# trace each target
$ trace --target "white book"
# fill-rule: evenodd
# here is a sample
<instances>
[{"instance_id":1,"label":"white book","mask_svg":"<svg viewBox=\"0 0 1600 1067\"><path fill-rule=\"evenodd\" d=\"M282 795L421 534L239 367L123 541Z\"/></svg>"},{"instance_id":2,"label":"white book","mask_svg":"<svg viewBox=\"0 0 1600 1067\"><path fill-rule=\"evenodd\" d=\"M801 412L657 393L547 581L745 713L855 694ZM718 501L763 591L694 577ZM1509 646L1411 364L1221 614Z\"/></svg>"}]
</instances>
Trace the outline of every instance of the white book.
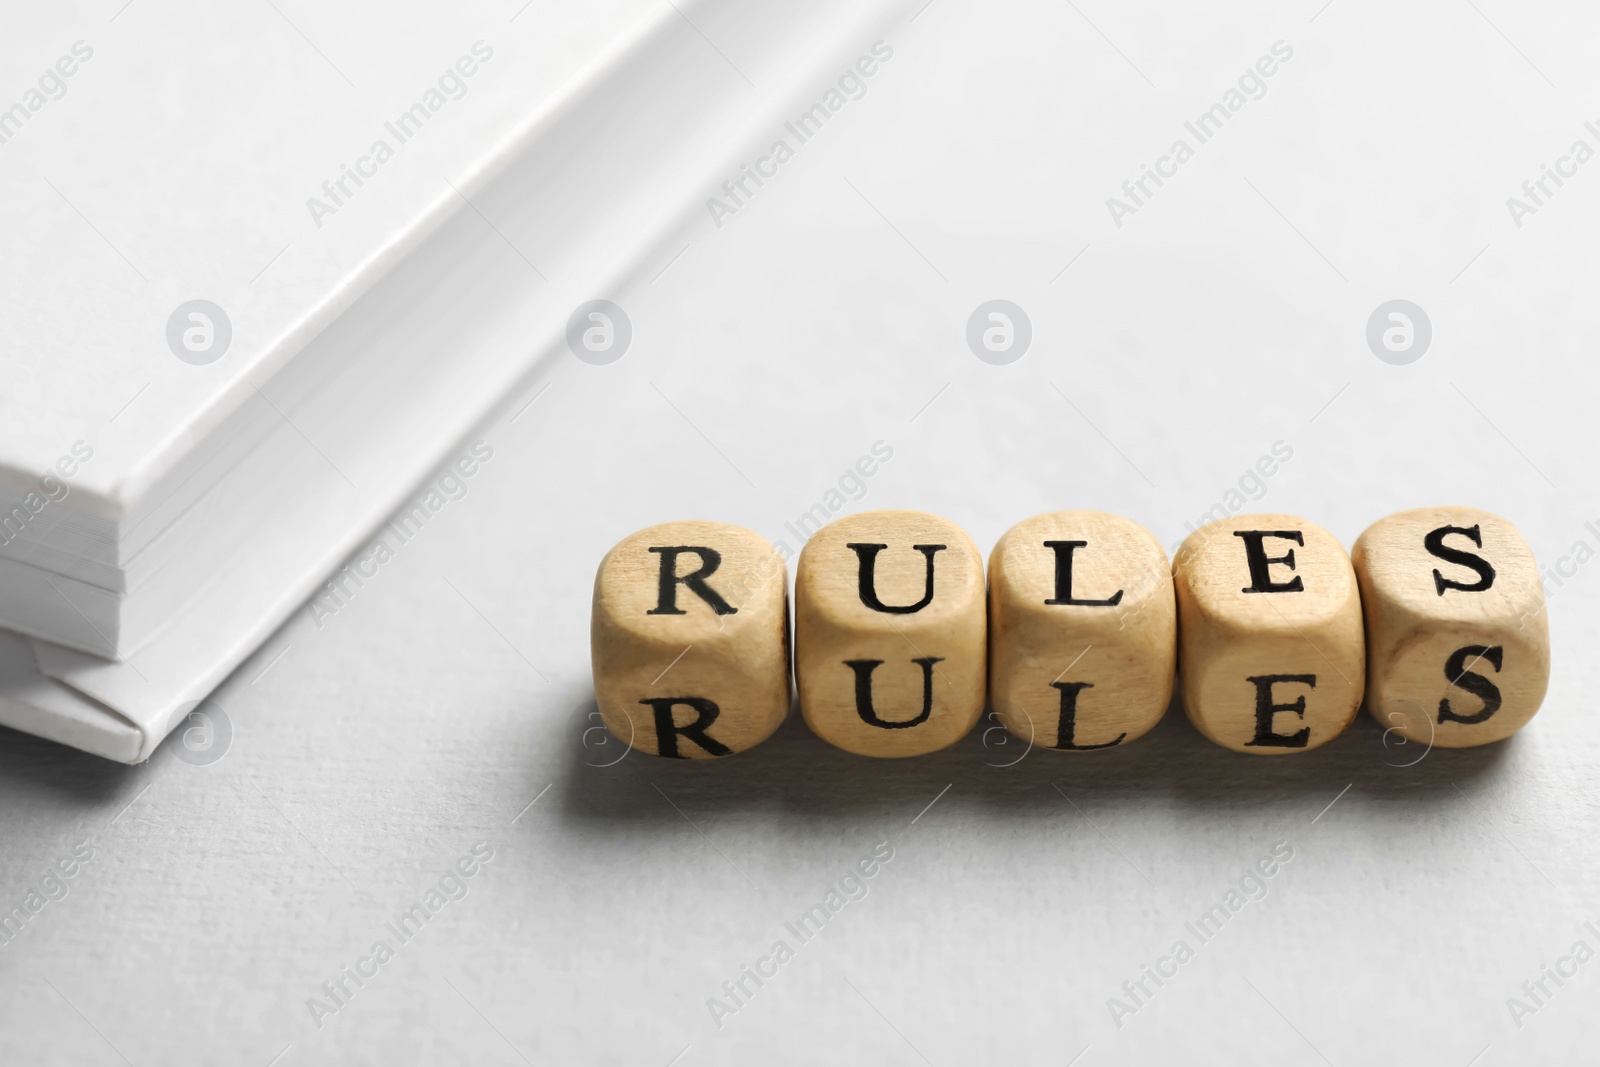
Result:
<instances>
[{"instance_id":1,"label":"white book","mask_svg":"<svg viewBox=\"0 0 1600 1067\"><path fill-rule=\"evenodd\" d=\"M7 369L0 475L0 626L107 657L127 658L149 643L194 594L194 574L221 569L249 538L264 486L218 489L255 450L279 448L290 406L317 385L299 359L304 346L460 207L459 184L534 116L552 113L653 8L639 0L608 0L577 13L531 9L494 26L414 0L391 7L392 22L352 34L325 14L292 15L293 6L218 10L195 4L182 35L159 17L84 23L68 11L37 10L21 15L4 45L7 70L41 71L0 119L0 221L18 253L0 262L0 278L14 310L0 324ZM424 19L434 28L425 48L414 27Z\"/></svg>"},{"instance_id":2,"label":"white book","mask_svg":"<svg viewBox=\"0 0 1600 1067\"><path fill-rule=\"evenodd\" d=\"M0 146L0 221L22 253L0 261L5 287L22 313L0 319L5 367L0 448L0 639L0 722L126 762L139 761L395 510L430 469L472 445L463 436L562 342L569 313L655 261L747 147L897 4L830 4L753 14L726 0L666 7L617 0L565 14L532 7L495 27L412 0L393 11L395 25L427 19L439 48L419 57L419 35L366 27L317 26L274 11L195 9L223 50L195 56L158 21L116 20L98 37L56 11L31 13L0 48L11 69L59 69L66 89L19 123ZM741 47L737 64L710 39L719 28ZM151 103L152 62L162 65L162 105Z\"/></svg>"}]
</instances>

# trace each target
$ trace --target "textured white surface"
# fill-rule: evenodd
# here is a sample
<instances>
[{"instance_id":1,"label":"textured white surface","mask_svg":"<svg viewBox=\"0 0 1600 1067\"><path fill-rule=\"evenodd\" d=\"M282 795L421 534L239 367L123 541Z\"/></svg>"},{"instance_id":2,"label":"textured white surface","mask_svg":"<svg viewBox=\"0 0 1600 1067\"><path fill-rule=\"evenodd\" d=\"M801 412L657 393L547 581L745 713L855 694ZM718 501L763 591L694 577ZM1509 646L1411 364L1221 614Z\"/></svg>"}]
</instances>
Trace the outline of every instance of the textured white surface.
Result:
<instances>
[{"instance_id":1,"label":"textured white surface","mask_svg":"<svg viewBox=\"0 0 1600 1067\"><path fill-rule=\"evenodd\" d=\"M686 223L683 255L616 297L634 322L633 348L609 367L560 358L480 434L496 453L454 501L330 618L300 614L215 696L233 728L225 756L205 767L179 761L174 737L148 766L123 768L16 734L0 738L1 906L11 907L82 839L95 856L0 954L0 1061L24 1063L658 1063L958 1062L1501 1065L1587 1059L1599 963L1586 964L1517 1029L1505 1003L1598 926L1595 671L1586 646L1600 620L1588 561L1551 598L1555 672L1545 709L1517 739L1489 750L1426 753L1386 745L1370 718L1317 752L1268 761L1204 743L1176 711L1137 744L1074 758L1004 746L981 728L947 753L884 765L828 749L797 720L753 753L707 765L623 758L589 731L587 617L592 569L609 544L644 524L691 515L741 523L797 548L787 530L879 439L894 449L852 508L916 506L951 516L986 549L1017 518L1056 507L1099 507L1139 519L1169 546L1279 440L1294 449L1254 507L1304 514L1350 542L1371 519L1425 502L1471 502L1516 520L1547 567L1600 540L1588 415L1596 387L1593 256L1600 174L1583 171L1517 230L1504 201L1585 131L1573 99L1594 98L1591 13L1484 10L1562 90L1556 91L1470 6L1412 12L1353 3L1142 17L1110 7L1066 7L937 3L888 32L894 59L720 230L702 212ZM1119 231L1103 203L1280 38L1296 50L1269 86ZM357 960L480 839L495 856L319 1030L306 1002ZM1010 367L980 364L962 338L971 309L997 296L1028 309L1034 347ZM1372 308L1400 296L1428 310L1434 346L1410 367L1379 363L1363 339ZM1204 946L1185 930L1280 841L1294 858ZM895 856L807 945L785 930L882 841ZM796 956L719 1030L705 1003L781 938ZM1196 957L1118 1029L1106 1003L1182 938ZM736 64L741 39L701 27Z\"/></svg>"}]
</instances>

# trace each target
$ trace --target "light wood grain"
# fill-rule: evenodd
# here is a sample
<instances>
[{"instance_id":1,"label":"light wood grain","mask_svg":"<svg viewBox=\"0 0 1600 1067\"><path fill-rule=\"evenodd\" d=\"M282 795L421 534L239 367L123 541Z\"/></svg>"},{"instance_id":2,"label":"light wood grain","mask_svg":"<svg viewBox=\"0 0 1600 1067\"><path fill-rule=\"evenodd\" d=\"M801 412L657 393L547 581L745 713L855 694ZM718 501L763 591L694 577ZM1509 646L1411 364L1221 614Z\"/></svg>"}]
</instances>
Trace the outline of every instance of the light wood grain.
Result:
<instances>
[{"instance_id":1,"label":"light wood grain","mask_svg":"<svg viewBox=\"0 0 1600 1067\"><path fill-rule=\"evenodd\" d=\"M1303 519L1283 514L1243 515L1204 526L1187 537L1173 561L1178 610L1180 688L1186 712L1198 730L1214 742L1240 752L1269 755L1303 752L1332 740L1349 726L1363 699L1365 660L1361 603L1349 555L1332 533ZM1250 571L1249 532L1291 533L1302 540L1263 536L1261 558L1279 558L1293 553L1293 563L1266 563L1262 581ZM1288 705L1290 710L1269 711L1275 705ZM1245 592L1260 587L1278 591Z\"/></svg>"},{"instance_id":2,"label":"light wood grain","mask_svg":"<svg viewBox=\"0 0 1600 1067\"><path fill-rule=\"evenodd\" d=\"M996 545L989 559L990 705L1009 732L1036 747L1064 750L1098 750L1136 739L1158 723L1171 700L1176 659L1176 611L1169 559L1157 540L1140 525L1128 519L1098 511L1062 511L1034 516L1013 526ZM1070 559L1071 596L1058 587L1060 560Z\"/></svg>"},{"instance_id":3,"label":"light wood grain","mask_svg":"<svg viewBox=\"0 0 1600 1067\"><path fill-rule=\"evenodd\" d=\"M985 703L986 631L983 565L979 551L961 527L936 515L912 511L874 511L850 516L831 523L810 538L800 556L796 581L796 675L804 719L819 737L850 752L881 757L913 756L941 749L961 738L975 725ZM870 606L862 589L863 553L850 544L887 546L872 555L870 592L882 607ZM933 593L927 597L929 554L933 561ZM918 546L945 546L930 553L914 548ZM863 698L862 676L870 687Z\"/></svg>"},{"instance_id":4,"label":"light wood grain","mask_svg":"<svg viewBox=\"0 0 1600 1067\"><path fill-rule=\"evenodd\" d=\"M1467 507L1430 507L1404 511L1377 521L1359 537L1352 553L1365 611L1368 655L1367 705L1378 722L1412 740L1442 747L1468 747L1505 739L1528 723L1543 702L1550 674L1550 647L1544 594L1533 552L1513 525L1497 515ZM1455 555L1463 552L1484 562L1491 575ZM1428 549L1429 535L1444 556Z\"/></svg>"},{"instance_id":5,"label":"light wood grain","mask_svg":"<svg viewBox=\"0 0 1600 1067\"><path fill-rule=\"evenodd\" d=\"M605 725L617 738L646 753L697 759L745 751L770 736L786 716L790 700L786 563L767 540L747 529L715 522L682 520L649 527L622 539L603 559L595 576L591 644L596 699ZM694 550L664 555L662 548L707 548L720 555L715 567L701 579L711 598L698 594L693 582L675 581L669 604L682 614L662 613L662 569L669 556L674 577L698 575L708 560ZM657 729L666 720L674 730Z\"/></svg>"}]
</instances>

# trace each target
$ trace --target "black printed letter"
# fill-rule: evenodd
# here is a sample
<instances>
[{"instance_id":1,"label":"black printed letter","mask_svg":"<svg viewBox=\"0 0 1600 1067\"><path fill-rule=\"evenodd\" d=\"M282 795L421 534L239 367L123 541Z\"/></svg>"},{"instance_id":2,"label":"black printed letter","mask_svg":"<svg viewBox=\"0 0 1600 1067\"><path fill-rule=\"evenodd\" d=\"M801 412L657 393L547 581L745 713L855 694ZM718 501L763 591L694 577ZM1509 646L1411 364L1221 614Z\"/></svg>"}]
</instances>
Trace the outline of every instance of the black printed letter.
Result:
<instances>
[{"instance_id":1,"label":"black printed letter","mask_svg":"<svg viewBox=\"0 0 1600 1067\"><path fill-rule=\"evenodd\" d=\"M888 546L884 544L849 543L845 546L854 550L859 557L859 596L864 605L876 611L895 614L909 614L917 612L930 603L934 593L934 554L948 546L942 545L913 545L913 549L923 553L926 558L926 584L923 598L915 604L907 606L891 606L883 604L876 594L874 577L877 554Z\"/></svg>"},{"instance_id":2,"label":"black printed letter","mask_svg":"<svg viewBox=\"0 0 1600 1067\"><path fill-rule=\"evenodd\" d=\"M706 580L721 564L721 555L716 550L702 546L677 546L673 547L650 547L648 551L660 554L658 607L648 610L647 614L682 615L687 613L677 607L676 596L677 586L680 582L703 599L717 615L729 615L738 611L706 584ZM694 553L700 557L701 568L681 577L676 574L678 556L683 553Z\"/></svg>"},{"instance_id":3,"label":"black printed letter","mask_svg":"<svg viewBox=\"0 0 1600 1067\"><path fill-rule=\"evenodd\" d=\"M902 721L887 721L880 718L874 710L872 695L872 676L874 669L885 661L879 660L856 660L844 662L855 672L855 687L857 710L861 718L870 725L888 729L899 729L917 726L929 718L932 704L931 683L933 665L944 657L924 657L911 661L921 667L923 676L923 699L921 712L916 718Z\"/></svg>"},{"instance_id":4,"label":"black printed letter","mask_svg":"<svg viewBox=\"0 0 1600 1067\"><path fill-rule=\"evenodd\" d=\"M1480 658L1489 662L1498 674L1502 667L1503 647L1466 646L1456 650L1448 659L1445 668L1445 676L1451 683L1482 699L1483 707L1473 715L1462 715L1454 712L1448 699L1441 699L1438 714L1438 723L1455 722L1465 724L1477 724L1486 721L1501 707L1502 699L1499 688L1488 678L1468 670Z\"/></svg>"},{"instance_id":5,"label":"black printed letter","mask_svg":"<svg viewBox=\"0 0 1600 1067\"><path fill-rule=\"evenodd\" d=\"M1122 742L1126 736L1125 731L1112 741L1097 744L1079 745L1074 742L1076 705L1079 691L1093 687L1093 683L1081 682L1062 682L1056 681L1049 684L1060 691L1060 710L1058 730L1058 740L1054 748L1065 750L1091 750L1114 746Z\"/></svg>"},{"instance_id":6,"label":"black printed letter","mask_svg":"<svg viewBox=\"0 0 1600 1067\"><path fill-rule=\"evenodd\" d=\"M1283 564L1293 570L1295 566L1294 550L1290 549L1281 557L1266 557L1262 539L1269 537L1282 538L1303 546L1303 534L1298 531L1235 531L1234 535L1245 541L1247 559L1252 586L1241 589L1245 593L1262 593L1296 591L1303 591L1302 580L1298 575L1286 583L1277 583L1272 580L1269 570L1271 564Z\"/></svg>"},{"instance_id":7,"label":"black printed letter","mask_svg":"<svg viewBox=\"0 0 1600 1067\"><path fill-rule=\"evenodd\" d=\"M699 697L678 697L646 698L639 702L653 707L659 755L671 758L690 758L679 753L678 746L678 735L688 738L713 756L728 756L732 750L706 733L707 728L719 717L720 709L713 701ZM675 705L684 705L694 709L699 715L694 722L681 726L675 725L672 710Z\"/></svg>"},{"instance_id":8,"label":"black printed letter","mask_svg":"<svg viewBox=\"0 0 1600 1067\"><path fill-rule=\"evenodd\" d=\"M1480 528L1476 525L1471 527L1445 526L1431 531L1424 537L1424 545L1429 553L1440 559L1469 568L1479 576L1479 580L1471 585L1446 578L1436 569L1432 572L1438 595L1442 597L1447 589L1466 591L1483 591L1491 588L1496 573L1491 564L1480 556L1466 550L1450 548L1443 544L1444 537L1451 534L1463 534L1481 549L1482 543Z\"/></svg>"},{"instance_id":9,"label":"black printed letter","mask_svg":"<svg viewBox=\"0 0 1600 1067\"><path fill-rule=\"evenodd\" d=\"M1276 713L1291 712L1303 718L1305 711L1305 696L1298 697L1292 704L1273 704L1272 686L1276 683L1299 683L1315 689L1316 675L1280 675L1249 676L1246 680L1256 685L1256 702L1255 706L1256 732L1253 740L1246 743L1246 747L1268 747L1299 748L1306 747L1310 733L1309 727L1305 727L1293 734L1277 734L1272 732L1272 720Z\"/></svg>"},{"instance_id":10,"label":"black printed letter","mask_svg":"<svg viewBox=\"0 0 1600 1067\"><path fill-rule=\"evenodd\" d=\"M1084 599L1075 599L1072 594L1073 551L1078 547L1086 547L1088 542L1081 540L1043 542L1044 547L1051 548L1055 554L1055 596L1045 601L1047 605L1112 606L1120 603L1124 592L1120 589L1110 598L1098 600Z\"/></svg>"}]
</instances>

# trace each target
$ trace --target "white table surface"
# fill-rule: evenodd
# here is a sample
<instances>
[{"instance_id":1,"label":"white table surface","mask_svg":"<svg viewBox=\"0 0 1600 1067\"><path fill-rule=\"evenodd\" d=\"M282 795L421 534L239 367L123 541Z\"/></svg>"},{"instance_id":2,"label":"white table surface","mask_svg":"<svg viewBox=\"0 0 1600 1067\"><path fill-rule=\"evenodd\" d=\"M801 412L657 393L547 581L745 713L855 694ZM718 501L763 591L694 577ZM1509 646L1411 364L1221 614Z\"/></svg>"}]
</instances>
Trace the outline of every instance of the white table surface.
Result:
<instances>
[{"instance_id":1,"label":"white table surface","mask_svg":"<svg viewBox=\"0 0 1600 1067\"><path fill-rule=\"evenodd\" d=\"M1586 964L1520 1021L1506 1002L1600 928L1593 659L1600 518L1591 441L1600 163L1584 167L1518 228L1504 201L1587 133L1599 15L1564 8L1233 5L1223 12L939 0L886 36L894 58L732 218L690 207L680 256L642 265L636 286L611 294L633 321L633 347L607 367L553 352L543 376L478 433L494 457L331 618L301 613L214 695L232 731L214 763L184 762L178 734L147 765L125 768L15 733L0 735L0 910L17 906L80 841L94 855L0 952L0 1061L7 1064L780 1063L1520 1064L1581 1062L1589 1053L1600 963ZM1293 451L1249 508L1303 514L1351 542L1369 521L1407 506L1468 502L1515 520L1546 567L1589 546L1550 601L1555 671L1543 712L1512 742L1469 752L1399 748L1366 716L1325 749L1271 760L1234 754L1203 741L1176 707L1149 737L1110 752L1026 754L982 727L946 753L885 764L831 750L798 721L738 759L685 765L617 751L594 736L586 628L593 567L631 529L677 517L736 521L776 540L879 440L894 452L847 508L916 507L952 517L986 549L1017 519L1053 508L1094 507L1135 517L1170 546L1277 441ZM1119 230L1104 203L1280 39L1295 55ZM1014 300L1032 319L1032 348L1008 367L979 362L963 339L968 314L990 298ZM1420 361L1392 367L1366 348L1367 316L1395 297L1426 308L1435 337ZM1186 929L1280 841L1294 857L1203 946ZM480 840L494 854L408 943L386 929ZM884 841L894 856L810 943L785 929ZM795 955L719 1028L706 1003L782 938ZM1196 955L1119 1027L1107 1003L1182 938ZM307 1002L384 939L397 951L338 1011L316 1020Z\"/></svg>"}]
</instances>

